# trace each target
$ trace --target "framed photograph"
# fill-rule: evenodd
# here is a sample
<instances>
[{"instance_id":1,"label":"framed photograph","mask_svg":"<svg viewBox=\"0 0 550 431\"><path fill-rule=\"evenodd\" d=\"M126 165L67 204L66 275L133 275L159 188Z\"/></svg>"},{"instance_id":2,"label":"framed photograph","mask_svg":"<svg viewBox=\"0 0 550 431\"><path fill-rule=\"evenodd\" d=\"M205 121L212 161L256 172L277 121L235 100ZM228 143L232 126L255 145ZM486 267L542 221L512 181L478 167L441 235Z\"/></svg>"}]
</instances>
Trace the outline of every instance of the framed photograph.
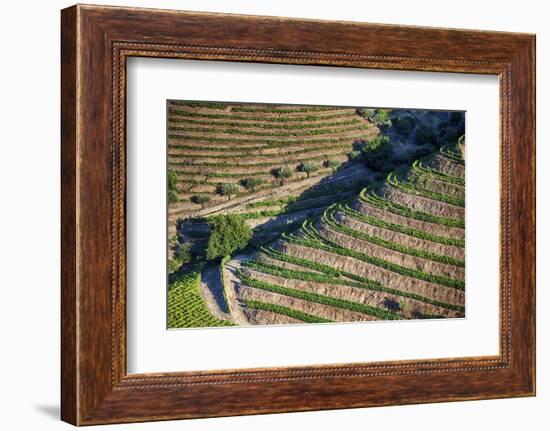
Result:
<instances>
[{"instance_id":1,"label":"framed photograph","mask_svg":"<svg viewBox=\"0 0 550 431\"><path fill-rule=\"evenodd\" d=\"M82 425L528 396L535 395L535 39L534 35L81 5L62 10L62 420Z\"/></svg>"}]
</instances>

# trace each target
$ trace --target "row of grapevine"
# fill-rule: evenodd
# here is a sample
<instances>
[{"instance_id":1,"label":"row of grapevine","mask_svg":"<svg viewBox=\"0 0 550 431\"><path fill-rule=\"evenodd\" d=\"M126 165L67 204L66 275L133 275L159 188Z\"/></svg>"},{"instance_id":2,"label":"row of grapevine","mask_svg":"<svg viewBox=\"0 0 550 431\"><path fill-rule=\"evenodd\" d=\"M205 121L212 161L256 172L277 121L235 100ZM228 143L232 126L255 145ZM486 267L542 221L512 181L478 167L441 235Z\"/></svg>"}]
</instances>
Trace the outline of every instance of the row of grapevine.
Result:
<instances>
[{"instance_id":1,"label":"row of grapevine","mask_svg":"<svg viewBox=\"0 0 550 431\"><path fill-rule=\"evenodd\" d=\"M463 165L457 158L460 153L452 148L447 148L434 157L446 158L444 163L428 157L414 163L409 174L390 174L386 181L363 189L356 198L347 203L340 201L325 209L320 216L305 220L298 232L283 234L271 247L263 247L255 259L242 265L238 277L248 296L256 290L260 299L264 290L280 295L265 298L278 298L282 295L316 303L328 304L366 313L378 320L453 317L464 317L464 220L432 214L415 208L415 196L438 203L450 204L460 207L464 206L464 199L429 190L429 182L416 180L420 177L448 184L460 193L464 186L463 177L455 175L459 170L453 164ZM412 197L398 204L391 196L380 192L385 187L395 187ZM282 304L272 303L263 298L260 305L250 302L245 307L276 310ZM292 313L303 313L305 309L301 301L293 307L286 304L280 313L288 316ZM321 308L317 316L309 306L307 315L323 319L325 315Z\"/></svg>"},{"instance_id":2,"label":"row of grapevine","mask_svg":"<svg viewBox=\"0 0 550 431\"><path fill-rule=\"evenodd\" d=\"M170 285L168 291L168 328L175 328L210 327L216 326L233 326L231 322L215 318L210 312L201 294L199 289L201 277L201 267L198 267L193 270L186 273Z\"/></svg>"}]
</instances>

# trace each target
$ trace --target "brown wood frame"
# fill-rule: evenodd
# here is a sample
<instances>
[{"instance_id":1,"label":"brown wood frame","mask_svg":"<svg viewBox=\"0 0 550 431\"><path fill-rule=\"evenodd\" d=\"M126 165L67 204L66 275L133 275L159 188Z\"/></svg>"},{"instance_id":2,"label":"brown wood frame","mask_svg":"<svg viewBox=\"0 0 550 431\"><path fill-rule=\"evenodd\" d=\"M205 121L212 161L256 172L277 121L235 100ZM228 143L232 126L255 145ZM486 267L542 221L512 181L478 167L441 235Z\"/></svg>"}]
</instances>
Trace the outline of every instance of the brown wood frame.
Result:
<instances>
[{"instance_id":1,"label":"brown wood frame","mask_svg":"<svg viewBox=\"0 0 550 431\"><path fill-rule=\"evenodd\" d=\"M263 17L78 5L62 11L61 43L62 49L62 151L62 298L62 378L61 415L63 420L77 425L327 409L526 396L535 394L535 35ZM493 74L500 76L501 136L501 329L500 354L495 357L472 357L429 360L279 368L127 375L125 364L125 64L130 56L338 66L365 68Z\"/></svg>"}]
</instances>

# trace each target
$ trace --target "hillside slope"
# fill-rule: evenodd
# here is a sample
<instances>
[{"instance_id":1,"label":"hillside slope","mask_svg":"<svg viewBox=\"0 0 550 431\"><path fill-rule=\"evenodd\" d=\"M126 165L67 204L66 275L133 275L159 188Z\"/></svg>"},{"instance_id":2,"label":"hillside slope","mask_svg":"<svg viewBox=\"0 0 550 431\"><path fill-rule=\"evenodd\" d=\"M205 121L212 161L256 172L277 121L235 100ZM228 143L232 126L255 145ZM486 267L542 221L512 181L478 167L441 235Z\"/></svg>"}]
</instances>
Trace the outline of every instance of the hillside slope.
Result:
<instances>
[{"instance_id":1,"label":"hillside slope","mask_svg":"<svg viewBox=\"0 0 550 431\"><path fill-rule=\"evenodd\" d=\"M234 213L243 215L251 227L255 228L255 242L260 243L277 237L291 225L320 212L341 197L352 194L369 180L369 170L361 163L349 163L347 155L357 140L369 139L379 134L376 125L357 114L356 108L317 107L282 105L262 105L169 101L168 106L168 169L175 178L177 198L170 202L168 210L168 229L172 244L190 242L200 250L208 238L207 218L219 214Z\"/></svg>"},{"instance_id":2,"label":"hillside slope","mask_svg":"<svg viewBox=\"0 0 550 431\"><path fill-rule=\"evenodd\" d=\"M225 266L226 289L250 324L271 324L307 322L356 321L456 317L463 317L465 313L464 300L464 168L463 145L445 146L436 154L414 162L410 169L393 172L383 181L363 189L356 197L343 196L316 217L307 219L296 233L284 234L270 246L264 247L251 259L234 259Z\"/></svg>"}]
</instances>

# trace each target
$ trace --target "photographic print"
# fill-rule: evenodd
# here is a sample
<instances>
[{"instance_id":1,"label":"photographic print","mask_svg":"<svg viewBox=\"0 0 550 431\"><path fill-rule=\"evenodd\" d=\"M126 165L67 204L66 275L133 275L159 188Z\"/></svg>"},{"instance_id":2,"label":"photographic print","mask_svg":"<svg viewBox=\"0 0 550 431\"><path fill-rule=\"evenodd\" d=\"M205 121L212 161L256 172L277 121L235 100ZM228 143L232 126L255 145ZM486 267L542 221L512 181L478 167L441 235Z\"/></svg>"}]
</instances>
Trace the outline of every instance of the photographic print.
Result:
<instances>
[{"instance_id":1,"label":"photographic print","mask_svg":"<svg viewBox=\"0 0 550 431\"><path fill-rule=\"evenodd\" d=\"M422 110L357 107L288 105L168 100L167 105L167 240L168 258L167 291L168 329L231 326L301 324L417 319L456 318L465 317L465 181L465 113L461 111Z\"/></svg>"}]
</instances>

